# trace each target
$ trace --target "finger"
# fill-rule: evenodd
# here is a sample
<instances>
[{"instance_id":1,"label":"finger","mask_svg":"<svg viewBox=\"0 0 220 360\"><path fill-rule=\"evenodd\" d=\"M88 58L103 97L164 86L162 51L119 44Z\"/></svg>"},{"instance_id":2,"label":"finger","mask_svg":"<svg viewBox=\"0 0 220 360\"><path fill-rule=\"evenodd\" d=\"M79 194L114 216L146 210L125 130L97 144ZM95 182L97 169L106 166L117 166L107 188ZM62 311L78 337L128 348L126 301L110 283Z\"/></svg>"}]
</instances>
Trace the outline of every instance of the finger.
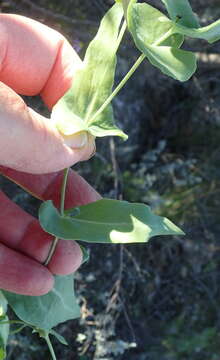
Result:
<instances>
[{"instance_id":1,"label":"finger","mask_svg":"<svg viewBox=\"0 0 220 360\"><path fill-rule=\"evenodd\" d=\"M0 231L1 229L0 241L7 246L24 254L41 263L45 261L48 255L52 242L54 238L50 235L44 232L35 218L28 214L15 204L8 199L1 191L0 194L0 207L5 210L0 212ZM61 240L51 261L48 267L53 274L65 275L74 272L80 266L82 259L82 254L79 245L74 242Z\"/></svg>"},{"instance_id":2,"label":"finger","mask_svg":"<svg viewBox=\"0 0 220 360\"><path fill-rule=\"evenodd\" d=\"M95 144L93 136L88 136L86 144L78 144L74 145L74 141L67 146L63 138L50 121L27 107L21 98L12 90L4 84L0 82L0 164L8 166L17 170L33 173L47 173L59 170L70 166L78 161L87 160L94 151Z\"/></svg>"},{"instance_id":3,"label":"finger","mask_svg":"<svg viewBox=\"0 0 220 360\"><path fill-rule=\"evenodd\" d=\"M48 269L37 262L11 249L0 243L0 288L9 291L25 295L39 296L45 294L52 289L54 280L52 275Z\"/></svg>"},{"instance_id":4,"label":"finger","mask_svg":"<svg viewBox=\"0 0 220 360\"><path fill-rule=\"evenodd\" d=\"M80 59L72 47L62 35L54 30L38 22L23 16L8 14L0 14L0 80L19 93L25 95L32 95L41 94L46 104L51 108L57 101L69 88L74 74L81 64Z\"/></svg>"},{"instance_id":5,"label":"finger","mask_svg":"<svg viewBox=\"0 0 220 360\"><path fill-rule=\"evenodd\" d=\"M19 93L29 95L41 94L47 105L51 108L57 101L70 87L74 73L81 65L80 60L70 45L61 34L33 20L18 15L0 14L0 79L3 83L0 87L0 121L1 127L0 136L1 140L0 147L0 164L9 166L17 170L33 173L46 173L59 170L80 161L88 159L94 150L94 137L88 137L86 144L71 139L66 144L59 133L49 121L25 106L24 102L11 90L5 84L9 86Z\"/></svg>"},{"instance_id":6,"label":"finger","mask_svg":"<svg viewBox=\"0 0 220 360\"><path fill-rule=\"evenodd\" d=\"M60 201L60 197L61 189L63 178L63 171L42 175L34 175L16 171L7 167L0 166L0 174L1 174L10 179L19 185L34 196L41 200L53 200L54 204L59 208ZM68 208L75 206L85 205L85 204L99 200L101 197L94 188L90 185L78 174L75 171L71 170L69 172L67 184L66 188L65 207Z\"/></svg>"},{"instance_id":7,"label":"finger","mask_svg":"<svg viewBox=\"0 0 220 360\"><path fill-rule=\"evenodd\" d=\"M10 240L10 246L15 246L36 259L40 261L45 260L48 253L52 237L43 231L35 219L34 223L31 216L22 212L15 204L16 208L13 212L11 203L8 217L5 216L0 223L1 232L4 228L5 233L4 238L8 245ZM60 172L46 175L33 175L17 172L8 168L0 167L0 173L14 181L40 199L44 200L51 199L58 207L60 202L60 191L64 172ZM101 197L83 178L73 171L70 171L67 183L65 207L68 208L85 204L89 202L93 202L101 198ZM57 274L66 273L75 271L81 261L81 251L78 255L79 250L73 242L64 241L60 240L55 253L49 265L50 270ZM17 223L10 222L10 224L5 223L5 218L12 219ZM15 233L11 233L11 229L17 229ZM3 209L7 209L6 204ZM12 216L16 211L16 216Z\"/></svg>"}]
</instances>

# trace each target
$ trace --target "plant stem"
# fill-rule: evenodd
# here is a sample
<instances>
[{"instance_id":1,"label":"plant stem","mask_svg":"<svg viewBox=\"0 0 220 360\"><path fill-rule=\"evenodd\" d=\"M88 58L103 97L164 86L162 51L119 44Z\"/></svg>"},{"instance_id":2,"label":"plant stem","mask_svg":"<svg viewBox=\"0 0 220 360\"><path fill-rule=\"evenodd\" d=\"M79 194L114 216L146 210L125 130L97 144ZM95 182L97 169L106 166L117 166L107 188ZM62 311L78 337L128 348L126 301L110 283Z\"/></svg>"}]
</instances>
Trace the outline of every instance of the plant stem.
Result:
<instances>
[{"instance_id":1,"label":"plant stem","mask_svg":"<svg viewBox=\"0 0 220 360\"><path fill-rule=\"evenodd\" d=\"M145 58L147 56L144 54L142 54L137 60L135 63L126 75L118 85L112 93L107 99L104 103L98 110L90 120L90 122L93 122L96 117L102 113L105 109L111 102L113 99L118 93L126 83L136 70Z\"/></svg>"},{"instance_id":2,"label":"plant stem","mask_svg":"<svg viewBox=\"0 0 220 360\"><path fill-rule=\"evenodd\" d=\"M51 356L53 360L57 360L53 347L48 334L44 337L44 338L47 343L49 349L51 354Z\"/></svg>"},{"instance_id":3,"label":"plant stem","mask_svg":"<svg viewBox=\"0 0 220 360\"><path fill-rule=\"evenodd\" d=\"M64 171L63 180L61 190L61 196L60 207L60 211L61 215L64 215L65 203L65 197L67 181L68 178L69 168L66 168Z\"/></svg>"},{"instance_id":4,"label":"plant stem","mask_svg":"<svg viewBox=\"0 0 220 360\"><path fill-rule=\"evenodd\" d=\"M122 25L121 29L119 33L117 44L116 48L118 49L119 47L125 32L127 27L127 24L125 20Z\"/></svg>"},{"instance_id":5,"label":"plant stem","mask_svg":"<svg viewBox=\"0 0 220 360\"><path fill-rule=\"evenodd\" d=\"M45 262L44 261L44 266L47 266L51 260L52 257L55 251L57 244L59 240L59 238L57 237L55 237L50 248L48 255Z\"/></svg>"},{"instance_id":6,"label":"plant stem","mask_svg":"<svg viewBox=\"0 0 220 360\"><path fill-rule=\"evenodd\" d=\"M66 168L64 171L63 179L62 183L61 192L60 209L61 216L62 215L64 215L65 201L65 197L67 181L69 170L69 168ZM59 240L58 236L57 238L56 236L53 241L47 257L45 263L44 261L44 266L47 266L49 263L55 251L57 244Z\"/></svg>"},{"instance_id":7,"label":"plant stem","mask_svg":"<svg viewBox=\"0 0 220 360\"><path fill-rule=\"evenodd\" d=\"M130 0L122 0L122 3L125 15L127 15L127 11Z\"/></svg>"},{"instance_id":8,"label":"plant stem","mask_svg":"<svg viewBox=\"0 0 220 360\"><path fill-rule=\"evenodd\" d=\"M166 40L173 34L173 27L171 28L163 35L156 41L151 45L155 46L159 46L160 45Z\"/></svg>"},{"instance_id":9,"label":"plant stem","mask_svg":"<svg viewBox=\"0 0 220 360\"><path fill-rule=\"evenodd\" d=\"M1 321L0 322L0 326L6 324L20 324L24 325L26 324L22 321L12 320L3 320Z\"/></svg>"},{"instance_id":10,"label":"plant stem","mask_svg":"<svg viewBox=\"0 0 220 360\"><path fill-rule=\"evenodd\" d=\"M140 56L132 67L126 75L111 94L106 100L103 104L92 117L89 122L89 123L93 122L96 117L102 113L111 102L113 99L118 93L130 78L142 62L146 57L145 53L140 55ZM171 28L162 36L155 42L151 45L155 46L159 46L173 34L173 28ZM118 39L118 46L117 44L118 48L122 39L127 26L126 21L124 21Z\"/></svg>"},{"instance_id":11,"label":"plant stem","mask_svg":"<svg viewBox=\"0 0 220 360\"><path fill-rule=\"evenodd\" d=\"M28 326L29 325L22 325L22 326L13 331L10 331L10 335L14 335L18 333L24 329L24 328Z\"/></svg>"}]
</instances>

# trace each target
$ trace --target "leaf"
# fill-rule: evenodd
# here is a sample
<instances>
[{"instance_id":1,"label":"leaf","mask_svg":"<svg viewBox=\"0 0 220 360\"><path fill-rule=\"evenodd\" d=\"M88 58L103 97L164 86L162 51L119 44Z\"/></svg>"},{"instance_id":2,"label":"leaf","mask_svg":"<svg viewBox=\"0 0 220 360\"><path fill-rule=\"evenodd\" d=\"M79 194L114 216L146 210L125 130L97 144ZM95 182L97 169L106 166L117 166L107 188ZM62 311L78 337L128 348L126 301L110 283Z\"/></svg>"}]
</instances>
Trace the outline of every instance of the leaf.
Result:
<instances>
[{"instance_id":1,"label":"leaf","mask_svg":"<svg viewBox=\"0 0 220 360\"><path fill-rule=\"evenodd\" d=\"M62 217L53 205L52 201L46 201L41 205L39 213L39 219L41 226L47 232L62 239L71 240L77 240L96 243L124 243L147 242L149 238L158 235L183 235L184 233L169 220L153 214L148 206L143 204L131 203L124 201L106 199L102 199L92 203L85 205L79 207L80 213L74 217L70 216L72 209L66 212Z\"/></svg>"},{"instance_id":2,"label":"leaf","mask_svg":"<svg viewBox=\"0 0 220 360\"><path fill-rule=\"evenodd\" d=\"M145 51L147 55L149 60L153 65L157 67L165 74L172 77L177 80L182 81L187 81L193 74L196 70L196 59L195 55L191 52L173 48L169 47L148 46L148 47Z\"/></svg>"},{"instance_id":3,"label":"leaf","mask_svg":"<svg viewBox=\"0 0 220 360\"><path fill-rule=\"evenodd\" d=\"M54 288L47 294L42 296L28 296L20 295L4 291L3 292L10 306L19 318L26 323L32 326L34 326L45 331L48 331L55 326L68 320L78 318L80 315L80 311L73 292L73 275L69 275L67 276L56 276Z\"/></svg>"},{"instance_id":4,"label":"leaf","mask_svg":"<svg viewBox=\"0 0 220 360\"><path fill-rule=\"evenodd\" d=\"M96 113L105 102L112 92L114 80L116 64L116 54L118 47L118 38L120 26L123 15L123 9L121 4L115 4L106 14L102 21L96 36L88 47L82 66L75 74L73 83L71 88L58 102L53 108L51 117L54 121L60 132L66 135L71 135L83 131L87 131L95 136L105 136L114 135L121 136L124 140L128 137L114 123L113 109L109 104L99 115L95 117Z\"/></svg>"},{"instance_id":5,"label":"leaf","mask_svg":"<svg viewBox=\"0 0 220 360\"><path fill-rule=\"evenodd\" d=\"M7 304L8 304L6 299L3 294L1 290L0 293L0 318L3 319L4 319L5 316L7 311Z\"/></svg>"},{"instance_id":6,"label":"leaf","mask_svg":"<svg viewBox=\"0 0 220 360\"><path fill-rule=\"evenodd\" d=\"M206 40L210 43L214 43L220 39L220 20L218 20L213 23L209 25L204 27L200 27L199 29L193 29L177 24L175 24L174 31L177 33L185 35L193 38L197 38Z\"/></svg>"},{"instance_id":7,"label":"leaf","mask_svg":"<svg viewBox=\"0 0 220 360\"><path fill-rule=\"evenodd\" d=\"M184 40L184 37L177 34L171 34L169 38L163 41L164 34L166 34L172 29L174 24L170 19L161 12L148 4L137 4L136 0L131 3L129 8L128 19L128 26L133 36L135 32L135 38L141 38L142 42L154 45L159 42L161 46L172 46L178 49L182 44Z\"/></svg>"},{"instance_id":8,"label":"leaf","mask_svg":"<svg viewBox=\"0 0 220 360\"><path fill-rule=\"evenodd\" d=\"M148 59L153 65L157 67L165 74L172 77L177 80L182 81L188 80L196 70L196 56L191 52L185 51L177 48L181 45L183 39L173 37L173 22L157 10L146 4L136 4L136 0L132 0L128 8L128 26L137 47Z\"/></svg>"},{"instance_id":9,"label":"leaf","mask_svg":"<svg viewBox=\"0 0 220 360\"><path fill-rule=\"evenodd\" d=\"M82 264L83 264L89 261L90 255L90 251L83 246L81 244L80 247L83 255Z\"/></svg>"},{"instance_id":10,"label":"leaf","mask_svg":"<svg viewBox=\"0 0 220 360\"><path fill-rule=\"evenodd\" d=\"M54 330L50 330L50 334L54 336L61 344L68 346L68 344L65 338L59 334L55 331Z\"/></svg>"},{"instance_id":11,"label":"leaf","mask_svg":"<svg viewBox=\"0 0 220 360\"><path fill-rule=\"evenodd\" d=\"M2 292L0 290L0 314L1 318L0 325L0 360L1 360L5 359L6 355L6 349L9 333L9 324L3 323L5 324L1 324L1 322L2 322L8 321L8 318L6 314L7 310L7 301L4 296Z\"/></svg>"},{"instance_id":12,"label":"leaf","mask_svg":"<svg viewBox=\"0 0 220 360\"><path fill-rule=\"evenodd\" d=\"M0 347L0 360L2 360L6 358L6 353L3 347Z\"/></svg>"},{"instance_id":13,"label":"leaf","mask_svg":"<svg viewBox=\"0 0 220 360\"><path fill-rule=\"evenodd\" d=\"M172 20L176 22L178 18L178 23L189 28L198 28L199 24L197 16L193 13L192 9L188 0L161 0L165 5L168 12Z\"/></svg>"}]
</instances>

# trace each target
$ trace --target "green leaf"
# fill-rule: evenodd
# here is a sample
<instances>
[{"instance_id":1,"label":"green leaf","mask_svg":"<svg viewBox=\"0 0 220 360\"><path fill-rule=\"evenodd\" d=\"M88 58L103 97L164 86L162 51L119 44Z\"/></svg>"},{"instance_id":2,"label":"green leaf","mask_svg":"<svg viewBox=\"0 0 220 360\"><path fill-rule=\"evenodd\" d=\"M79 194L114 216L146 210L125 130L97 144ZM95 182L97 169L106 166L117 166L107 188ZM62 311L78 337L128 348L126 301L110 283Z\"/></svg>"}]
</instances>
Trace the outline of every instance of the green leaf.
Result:
<instances>
[{"instance_id":1,"label":"green leaf","mask_svg":"<svg viewBox=\"0 0 220 360\"><path fill-rule=\"evenodd\" d=\"M149 60L153 65L157 67L165 74L172 77L177 80L182 81L187 81L193 74L196 70L196 59L195 55L191 52L164 46L163 47L153 46L148 45L148 47L144 50Z\"/></svg>"},{"instance_id":2,"label":"green leaf","mask_svg":"<svg viewBox=\"0 0 220 360\"><path fill-rule=\"evenodd\" d=\"M2 360L6 358L6 353L3 347L0 347L0 360Z\"/></svg>"},{"instance_id":3,"label":"green leaf","mask_svg":"<svg viewBox=\"0 0 220 360\"><path fill-rule=\"evenodd\" d=\"M6 314L7 310L7 301L4 296L2 292L0 290L0 314L1 318L0 325L0 360L1 360L5 359L6 355L6 349L9 333L9 324L1 324L1 322L9 321L8 320L8 318Z\"/></svg>"},{"instance_id":4,"label":"green leaf","mask_svg":"<svg viewBox=\"0 0 220 360\"><path fill-rule=\"evenodd\" d=\"M193 13L192 9L188 0L161 0L165 5L168 12L171 18L174 22L178 21L178 23L189 28L198 28L199 24L197 16Z\"/></svg>"},{"instance_id":5,"label":"green leaf","mask_svg":"<svg viewBox=\"0 0 220 360\"><path fill-rule=\"evenodd\" d=\"M206 40L210 43L213 43L219 40L220 38L220 20L218 20L213 23L207 26L199 28L200 29L191 29L181 25L177 24L175 24L174 29L174 31L180 34L182 34L193 38L197 38Z\"/></svg>"},{"instance_id":6,"label":"green leaf","mask_svg":"<svg viewBox=\"0 0 220 360\"><path fill-rule=\"evenodd\" d=\"M183 235L182 231L170 221L167 219L153 214L148 206L143 204L131 203L124 201L106 199L102 199L84 206L79 206L80 212L77 216L71 216L72 210L66 211L64 216L61 216L57 210L53 205L52 201L46 201L41 205L39 213L39 220L43 229L47 232L62 239L71 240L77 240L96 243L124 243L147 242L149 238L158 235Z\"/></svg>"},{"instance_id":7,"label":"green leaf","mask_svg":"<svg viewBox=\"0 0 220 360\"><path fill-rule=\"evenodd\" d=\"M80 246L83 256L82 264L83 264L89 261L90 255L90 251L83 246L81 244Z\"/></svg>"},{"instance_id":8,"label":"green leaf","mask_svg":"<svg viewBox=\"0 0 220 360\"><path fill-rule=\"evenodd\" d=\"M7 311L7 304L8 304L6 299L3 294L1 290L0 293L0 318L3 319L4 319L5 316Z\"/></svg>"},{"instance_id":9,"label":"green leaf","mask_svg":"<svg viewBox=\"0 0 220 360\"><path fill-rule=\"evenodd\" d=\"M25 296L12 293L5 291L3 292L10 306L20 319L31 326L34 326L45 331L48 331L55 326L68 320L78 318L80 315L80 311L73 292L73 275L66 276L56 276L54 288L47 294L42 296Z\"/></svg>"},{"instance_id":10,"label":"green leaf","mask_svg":"<svg viewBox=\"0 0 220 360\"><path fill-rule=\"evenodd\" d=\"M58 102L53 108L51 116L59 130L65 135L72 135L82 131L87 131L95 136L100 136L117 135L127 140L127 136L115 125L112 107L109 104L97 117L95 114L105 102L111 94L114 81L116 64L116 54L118 47L118 38L120 26L123 15L123 9L121 4L115 4L106 14L102 21L96 36L88 47L82 66L75 74L73 83L71 88Z\"/></svg>"},{"instance_id":11,"label":"green leaf","mask_svg":"<svg viewBox=\"0 0 220 360\"><path fill-rule=\"evenodd\" d=\"M173 35L174 23L160 12L147 4L136 4L136 0L132 0L129 5L128 10L128 26L137 47L148 59L153 65L157 67L165 74L172 77L177 80L182 81L188 80L196 70L196 56L191 52L185 51L177 48L182 44L183 38L177 38Z\"/></svg>"},{"instance_id":12,"label":"green leaf","mask_svg":"<svg viewBox=\"0 0 220 360\"><path fill-rule=\"evenodd\" d=\"M181 46L184 40L184 37L177 34L170 34L170 36L163 41L164 35L171 31L174 25L172 21L160 11L153 7L148 4L137 4L136 0L131 2L131 5L129 6L128 19L128 27L134 37L135 34L135 39L140 38L143 43L154 45L158 43L162 46L171 46L177 48Z\"/></svg>"},{"instance_id":13,"label":"green leaf","mask_svg":"<svg viewBox=\"0 0 220 360\"><path fill-rule=\"evenodd\" d=\"M68 344L65 338L59 334L55 331L54 330L50 330L50 331L49 333L55 337L56 337L57 340L62 344L68 346Z\"/></svg>"}]
</instances>

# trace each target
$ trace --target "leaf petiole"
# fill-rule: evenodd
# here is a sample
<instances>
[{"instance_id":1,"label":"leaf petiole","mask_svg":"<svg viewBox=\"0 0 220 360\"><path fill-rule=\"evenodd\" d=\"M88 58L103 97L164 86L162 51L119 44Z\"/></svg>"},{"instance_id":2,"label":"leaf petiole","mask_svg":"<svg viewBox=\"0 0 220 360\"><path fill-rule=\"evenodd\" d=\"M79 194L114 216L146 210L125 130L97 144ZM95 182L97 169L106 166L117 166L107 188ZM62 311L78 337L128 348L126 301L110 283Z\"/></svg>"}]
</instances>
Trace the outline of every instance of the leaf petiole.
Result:
<instances>
[{"instance_id":1,"label":"leaf petiole","mask_svg":"<svg viewBox=\"0 0 220 360\"><path fill-rule=\"evenodd\" d=\"M111 102L118 93L130 78L143 61L146 57L146 55L142 54L128 72L115 89L102 105L92 117L89 121L89 123L92 123L96 117L100 115L106 108ZM153 44L154 46L158 46L161 44L170 37L173 33L173 28L170 29L170 30L166 32L163 36L154 43ZM124 21L121 31L119 35L119 41L120 39L118 46L119 46L125 30L126 30L126 24Z\"/></svg>"},{"instance_id":2,"label":"leaf petiole","mask_svg":"<svg viewBox=\"0 0 220 360\"><path fill-rule=\"evenodd\" d=\"M126 75L118 85L112 93L103 104L92 117L89 122L90 123L92 123L97 116L100 115L111 102L118 93L126 83L136 70L145 58L146 57L143 53L137 60L135 63Z\"/></svg>"},{"instance_id":3,"label":"leaf petiole","mask_svg":"<svg viewBox=\"0 0 220 360\"><path fill-rule=\"evenodd\" d=\"M51 356L53 360L57 360L53 347L48 334L47 333L44 337L44 338L47 343L48 347L50 351Z\"/></svg>"},{"instance_id":4,"label":"leaf petiole","mask_svg":"<svg viewBox=\"0 0 220 360\"><path fill-rule=\"evenodd\" d=\"M173 27L171 28L162 36L156 41L151 45L155 46L159 46L165 41L172 35L174 34Z\"/></svg>"},{"instance_id":5,"label":"leaf petiole","mask_svg":"<svg viewBox=\"0 0 220 360\"><path fill-rule=\"evenodd\" d=\"M118 49L120 45L122 40L127 27L127 25L126 21L124 21L121 28L120 33L119 31L119 36L118 36L116 48Z\"/></svg>"},{"instance_id":6,"label":"leaf petiole","mask_svg":"<svg viewBox=\"0 0 220 360\"><path fill-rule=\"evenodd\" d=\"M64 171L63 180L61 190L61 194L60 211L61 215L64 215L65 201L65 197L67 182L69 170L71 168L66 168Z\"/></svg>"},{"instance_id":7,"label":"leaf petiole","mask_svg":"<svg viewBox=\"0 0 220 360\"><path fill-rule=\"evenodd\" d=\"M69 168L66 168L64 171L63 180L61 190L60 210L61 215L64 215L65 201L65 197L67 181L69 170ZM49 263L56 249L57 244L59 240L58 236L57 238L56 236L53 241L46 260L44 263L44 266L47 266Z\"/></svg>"}]
</instances>

